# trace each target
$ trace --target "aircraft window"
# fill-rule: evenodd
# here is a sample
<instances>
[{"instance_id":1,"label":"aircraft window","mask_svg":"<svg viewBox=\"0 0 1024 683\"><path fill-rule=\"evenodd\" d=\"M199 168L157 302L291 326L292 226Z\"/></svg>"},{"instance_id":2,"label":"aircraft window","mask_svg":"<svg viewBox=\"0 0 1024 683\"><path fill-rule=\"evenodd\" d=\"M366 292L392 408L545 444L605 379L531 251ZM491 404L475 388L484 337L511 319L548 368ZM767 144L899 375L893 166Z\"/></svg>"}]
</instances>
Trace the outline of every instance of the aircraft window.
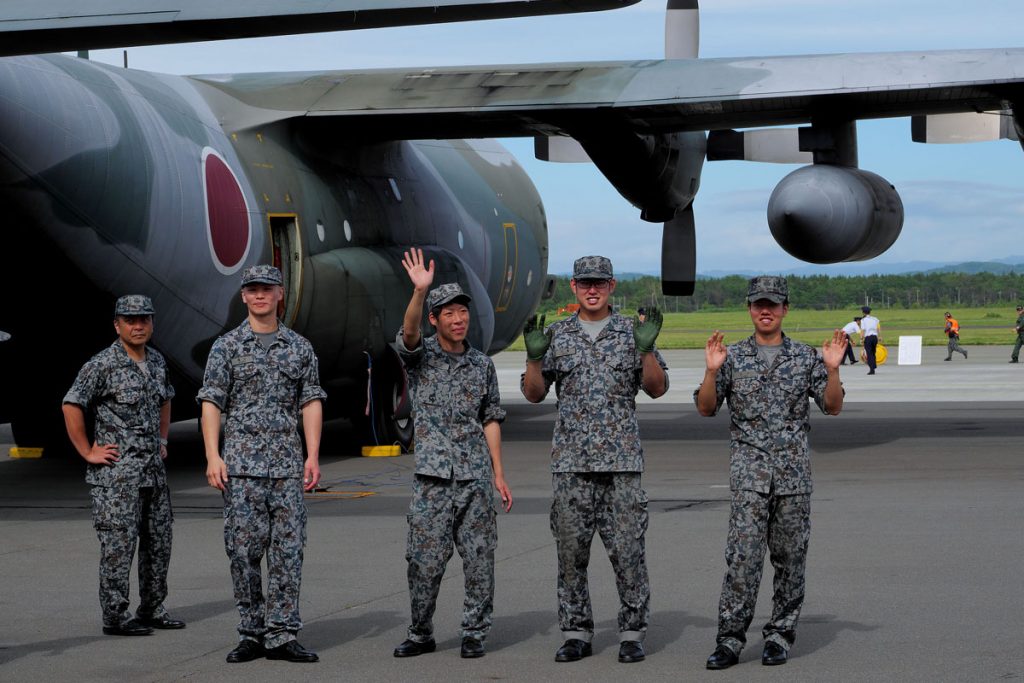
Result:
<instances>
[{"instance_id":1,"label":"aircraft window","mask_svg":"<svg viewBox=\"0 0 1024 683\"><path fill-rule=\"evenodd\" d=\"M464 238L463 233L460 229L457 236L459 248L462 249L464 248Z\"/></svg>"},{"instance_id":2,"label":"aircraft window","mask_svg":"<svg viewBox=\"0 0 1024 683\"><path fill-rule=\"evenodd\" d=\"M317 235L321 242L325 242L325 228L322 221L318 221L316 225Z\"/></svg>"},{"instance_id":3,"label":"aircraft window","mask_svg":"<svg viewBox=\"0 0 1024 683\"><path fill-rule=\"evenodd\" d=\"M344 234L347 241L352 242L352 231L351 226L348 220L345 220L343 224Z\"/></svg>"},{"instance_id":4,"label":"aircraft window","mask_svg":"<svg viewBox=\"0 0 1024 683\"><path fill-rule=\"evenodd\" d=\"M402 201L402 197L396 182L394 178L389 178L389 183L392 191L396 199L400 202Z\"/></svg>"}]
</instances>

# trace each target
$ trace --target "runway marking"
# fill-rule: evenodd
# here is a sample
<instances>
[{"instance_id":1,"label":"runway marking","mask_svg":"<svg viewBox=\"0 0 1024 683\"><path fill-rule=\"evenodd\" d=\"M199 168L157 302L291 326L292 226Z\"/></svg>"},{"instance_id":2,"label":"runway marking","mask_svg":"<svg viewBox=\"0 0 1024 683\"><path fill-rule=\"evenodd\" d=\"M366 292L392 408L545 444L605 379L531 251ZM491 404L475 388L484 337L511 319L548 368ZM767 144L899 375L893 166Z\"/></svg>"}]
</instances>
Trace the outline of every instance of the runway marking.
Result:
<instances>
[{"instance_id":1,"label":"runway marking","mask_svg":"<svg viewBox=\"0 0 1024 683\"><path fill-rule=\"evenodd\" d=\"M305 494L305 498L321 498L344 499L358 499L377 495L377 493L372 491L340 491L316 490Z\"/></svg>"}]
</instances>

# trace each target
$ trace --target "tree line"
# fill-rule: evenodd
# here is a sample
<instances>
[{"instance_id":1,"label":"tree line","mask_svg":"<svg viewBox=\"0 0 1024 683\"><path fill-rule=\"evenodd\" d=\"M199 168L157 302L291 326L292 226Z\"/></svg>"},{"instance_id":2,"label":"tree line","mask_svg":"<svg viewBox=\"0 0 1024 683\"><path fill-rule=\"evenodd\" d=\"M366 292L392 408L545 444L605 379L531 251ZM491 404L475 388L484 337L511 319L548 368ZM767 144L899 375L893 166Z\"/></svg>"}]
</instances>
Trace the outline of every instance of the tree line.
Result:
<instances>
[{"instance_id":1,"label":"tree line","mask_svg":"<svg viewBox=\"0 0 1024 683\"><path fill-rule=\"evenodd\" d=\"M847 309L867 305L880 309L951 307L962 308L1005 305L1014 306L1024 299L1024 275L1012 272L1003 274L937 272L866 276L788 275L791 304L803 308L823 310ZM744 307L749 277L735 275L718 278L698 279L693 297L670 297L661 295L660 278L647 276L618 280L613 297L613 305L624 310L634 310L639 307L656 306L667 312L691 312L699 310L726 310ZM553 299L541 302L541 311L552 311L576 301L569 284L569 276L557 276Z\"/></svg>"}]
</instances>

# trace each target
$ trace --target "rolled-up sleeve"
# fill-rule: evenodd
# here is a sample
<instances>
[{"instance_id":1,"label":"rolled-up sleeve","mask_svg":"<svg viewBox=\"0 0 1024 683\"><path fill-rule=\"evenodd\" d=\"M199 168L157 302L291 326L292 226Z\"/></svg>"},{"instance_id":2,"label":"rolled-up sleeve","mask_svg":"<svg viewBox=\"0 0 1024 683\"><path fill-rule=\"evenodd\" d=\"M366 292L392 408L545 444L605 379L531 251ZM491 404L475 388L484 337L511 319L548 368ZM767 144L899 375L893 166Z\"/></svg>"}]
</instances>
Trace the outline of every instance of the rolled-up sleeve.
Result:
<instances>
[{"instance_id":1,"label":"rolled-up sleeve","mask_svg":"<svg viewBox=\"0 0 1024 683\"><path fill-rule=\"evenodd\" d=\"M217 340L212 347L207 362L204 375L203 385L197 395L196 400L199 404L205 401L215 404L223 413L227 410L228 398L232 379L230 365L227 350L221 340Z\"/></svg>"},{"instance_id":2,"label":"rolled-up sleeve","mask_svg":"<svg viewBox=\"0 0 1024 683\"><path fill-rule=\"evenodd\" d=\"M415 367L420 363L423 356L424 343L422 339L420 343L416 348L411 350L406 347L404 340L403 329L400 328L397 333L394 345L395 350L397 351L403 363L408 367Z\"/></svg>"},{"instance_id":3,"label":"rolled-up sleeve","mask_svg":"<svg viewBox=\"0 0 1024 683\"><path fill-rule=\"evenodd\" d=\"M103 380L103 376L97 363L92 359L81 368L73 384L62 400L62 404L74 404L86 409L98 394Z\"/></svg>"},{"instance_id":4,"label":"rolled-up sleeve","mask_svg":"<svg viewBox=\"0 0 1024 683\"><path fill-rule=\"evenodd\" d=\"M307 347L308 358L303 375L299 401L300 408L310 402L316 400L324 401L327 395L320 385L319 378L319 368L318 359L311 347Z\"/></svg>"},{"instance_id":5,"label":"rolled-up sleeve","mask_svg":"<svg viewBox=\"0 0 1024 683\"><path fill-rule=\"evenodd\" d=\"M498 382L495 368L492 362L488 358L488 367L487 392L480 411L480 418L481 424L485 424L489 422L503 422L506 416L506 411L500 406L500 396Z\"/></svg>"}]
</instances>

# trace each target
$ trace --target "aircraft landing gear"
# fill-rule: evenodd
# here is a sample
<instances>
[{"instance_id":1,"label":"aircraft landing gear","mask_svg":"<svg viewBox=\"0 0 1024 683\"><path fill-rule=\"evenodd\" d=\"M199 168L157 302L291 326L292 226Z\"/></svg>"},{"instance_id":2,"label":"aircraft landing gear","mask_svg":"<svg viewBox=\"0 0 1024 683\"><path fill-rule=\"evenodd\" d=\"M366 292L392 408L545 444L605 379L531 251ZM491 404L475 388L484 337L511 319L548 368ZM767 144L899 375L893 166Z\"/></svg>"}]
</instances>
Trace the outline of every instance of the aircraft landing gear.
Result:
<instances>
[{"instance_id":1,"label":"aircraft landing gear","mask_svg":"<svg viewBox=\"0 0 1024 683\"><path fill-rule=\"evenodd\" d=\"M397 353L389 347L382 355L369 361L368 394L369 403L368 428L370 443L377 445L389 445L398 444L404 452L410 452L413 443L414 431L407 377Z\"/></svg>"}]
</instances>

